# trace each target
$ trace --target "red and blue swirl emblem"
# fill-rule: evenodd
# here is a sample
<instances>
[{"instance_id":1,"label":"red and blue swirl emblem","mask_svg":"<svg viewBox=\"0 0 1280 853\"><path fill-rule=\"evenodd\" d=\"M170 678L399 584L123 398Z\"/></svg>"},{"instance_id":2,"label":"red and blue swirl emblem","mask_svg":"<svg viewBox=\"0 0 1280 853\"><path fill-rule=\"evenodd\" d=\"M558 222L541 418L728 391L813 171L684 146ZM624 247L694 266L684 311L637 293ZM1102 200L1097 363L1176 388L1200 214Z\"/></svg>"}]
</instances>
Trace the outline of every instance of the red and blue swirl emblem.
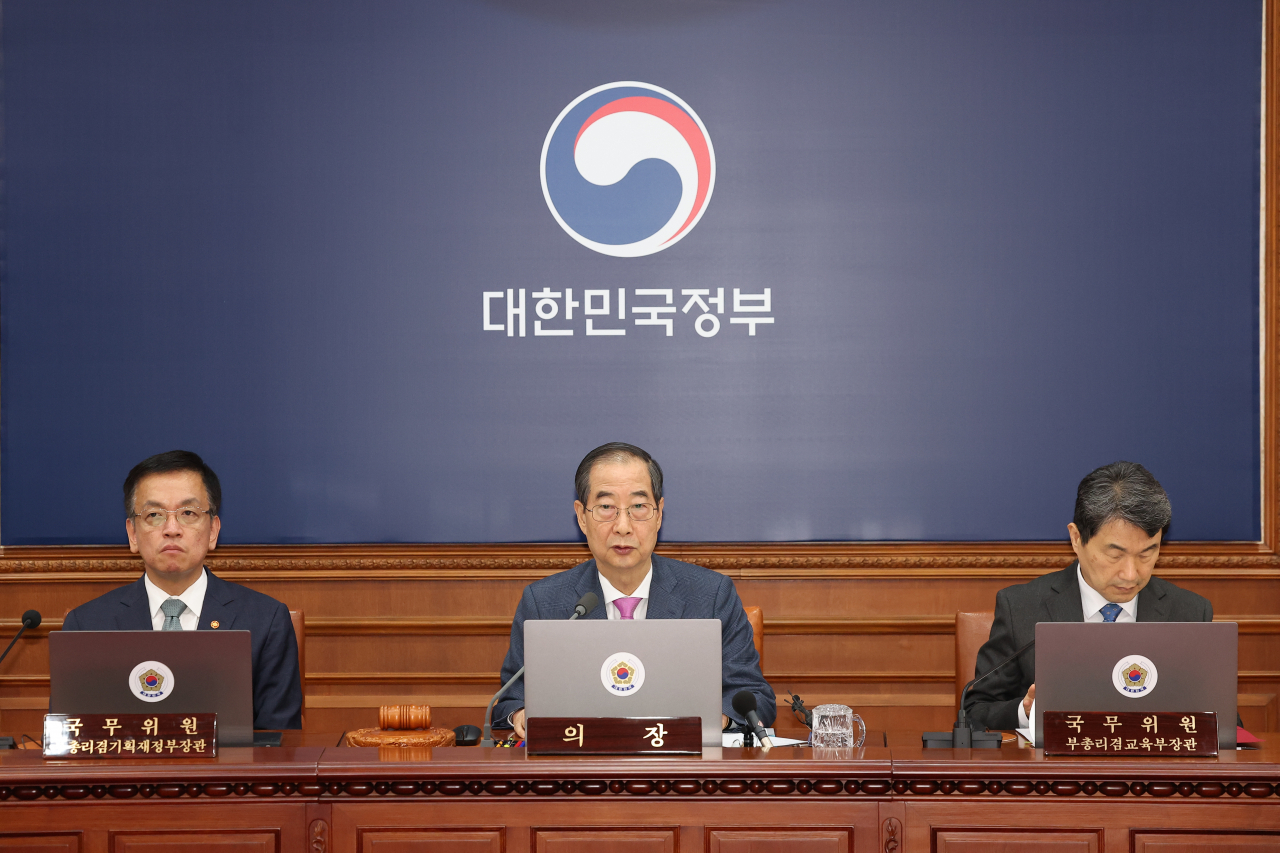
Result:
<instances>
[{"instance_id":1,"label":"red and blue swirl emblem","mask_svg":"<svg viewBox=\"0 0 1280 853\"><path fill-rule=\"evenodd\" d=\"M639 257L667 249L691 232L705 212L716 181L714 150L703 122L686 103L670 92L643 82L618 82L601 86L580 95L561 112L548 132L542 151L541 176L544 196L555 219L573 239L596 252L617 257Z\"/></svg>"},{"instance_id":2,"label":"red and blue swirl emblem","mask_svg":"<svg viewBox=\"0 0 1280 853\"><path fill-rule=\"evenodd\" d=\"M155 675L148 675L144 677L144 683L146 687L153 690L157 688L160 683L159 678Z\"/></svg>"}]
</instances>

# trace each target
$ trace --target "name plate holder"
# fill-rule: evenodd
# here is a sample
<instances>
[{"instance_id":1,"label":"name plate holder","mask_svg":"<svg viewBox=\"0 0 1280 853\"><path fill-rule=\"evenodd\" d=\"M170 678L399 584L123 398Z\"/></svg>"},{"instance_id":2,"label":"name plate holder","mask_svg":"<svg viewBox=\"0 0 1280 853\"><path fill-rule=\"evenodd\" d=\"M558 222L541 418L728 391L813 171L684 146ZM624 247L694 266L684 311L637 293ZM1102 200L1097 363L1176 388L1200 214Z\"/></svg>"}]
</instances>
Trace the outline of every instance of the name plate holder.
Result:
<instances>
[{"instance_id":1,"label":"name plate holder","mask_svg":"<svg viewBox=\"0 0 1280 853\"><path fill-rule=\"evenodd\" d=\"M1071 712L1045 711L1043 715L1043 742L1045 755L1194 757L1218 755L1218 735L1216 712Z\"/></svg>"},{"instance_id":2,"label":"name plate holder","mask_svg":"<svg viewBox=\"0 0 1280 853\"><path fill-rule=\"evenodd\" d=\"M44 720L43 757L48 758L139 758L143 759L210 758L217 756L217 715L212 713L158 713L154 714L46 714Z\"/></svg>"},{"instance_id":3,"label":"name plate holder","mask_svg":"<svg viewBox=\"0 0 1280 853\"><path fill-rule=\"evenodd\" d=\"M702 755L702 726L700 717L593 717L559 718L532 718L527 721L526 752L530 755L625 755L648 756L677 755Z\"/></svg>"}]
</instances>

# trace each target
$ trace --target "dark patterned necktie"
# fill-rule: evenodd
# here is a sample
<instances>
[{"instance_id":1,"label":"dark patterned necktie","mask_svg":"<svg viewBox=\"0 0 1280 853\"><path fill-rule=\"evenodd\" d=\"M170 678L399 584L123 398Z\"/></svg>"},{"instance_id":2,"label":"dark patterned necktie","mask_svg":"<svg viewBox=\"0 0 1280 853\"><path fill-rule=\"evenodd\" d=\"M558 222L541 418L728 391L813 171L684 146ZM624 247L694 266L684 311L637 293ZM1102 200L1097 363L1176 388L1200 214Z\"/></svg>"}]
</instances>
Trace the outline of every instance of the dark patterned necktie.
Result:
<instances>
[{"instance_id":1,"label":"dark patterned necktie","mask_svg":"<svg viewBox=\"0 0 1280 853\"><path fill-rule=\"evenodd\" d=\"M1099 611L1103 617L1104 622L1111 623L1115 622L1122 609L1120 605L1115 603L1108 603L1102 607Z\"/></svg>"},{"instance_id":2,"label":"dark patterned necktie","mask_svg":"<svg viewBox=\"0 0 1280 853\"><path fill-rule=\"evenodd\" d=\"M166 631L179 631L183 630L179 617L188 607L180 600L175 598L171 598L161 603L161 609L165 616L161 630Z\"/></svg>"}]
</instances>

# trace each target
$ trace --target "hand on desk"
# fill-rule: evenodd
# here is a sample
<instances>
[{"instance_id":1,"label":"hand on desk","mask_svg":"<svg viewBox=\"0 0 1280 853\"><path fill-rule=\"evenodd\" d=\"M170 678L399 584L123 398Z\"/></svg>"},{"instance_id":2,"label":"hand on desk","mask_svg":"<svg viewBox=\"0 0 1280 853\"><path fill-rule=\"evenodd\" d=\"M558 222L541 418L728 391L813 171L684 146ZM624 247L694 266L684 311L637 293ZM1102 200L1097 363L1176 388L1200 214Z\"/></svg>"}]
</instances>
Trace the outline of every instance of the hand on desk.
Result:
<instances>
[{"instance_id":1,"label":"hand on desk","mask_svg":"<svg viewBox=\"0 0 1280 853\"><path fill-rule=\"evenodd\" d=\"M1035 685L1032 683L1022 703L1024 711L1029 716L1034 700L1035 692Z\"/></svg>"},{"instance_id":2,"label":"hand on desk","mask_svg":"<svg viewBox=\"0 0 1280 853\"><path fill-rule=\"evenodd\" d=\"M525 710L522 708L512 714L512 723L517 737L524 740L526 736L525 717ZM726 715L722 714L722 729L726 728L729 724L731 720ZM1033 686L1032 691L1035 691Z\"/></svg>"}]
</instances>

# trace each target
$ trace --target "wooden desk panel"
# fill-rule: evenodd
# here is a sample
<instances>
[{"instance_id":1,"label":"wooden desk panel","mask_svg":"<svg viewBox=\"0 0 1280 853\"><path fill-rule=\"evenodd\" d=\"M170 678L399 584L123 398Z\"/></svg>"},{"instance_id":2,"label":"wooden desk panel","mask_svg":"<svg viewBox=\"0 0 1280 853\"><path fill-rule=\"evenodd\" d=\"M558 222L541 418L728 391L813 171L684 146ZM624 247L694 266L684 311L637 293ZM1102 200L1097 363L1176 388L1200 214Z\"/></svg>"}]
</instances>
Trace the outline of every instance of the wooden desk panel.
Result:
<instances>
[{"instance_id":1,"label":"wooden desk panel","mask_svg":"<svg viewBox=\"0 0 1280 853\"><path fill-rule=\"evenodd\" d=\"M35 751L16 750L0 752L0 850L82 853L200 853L214 849L220 853L270 853L307 850L307 795L319 795L316 768L324 749L318 747L266 749L226 748L214 759L147 761L137 759L45 760Z\"/></svg>"},{"instance_id":2,"label":"wooden desk panel","mask_svg":"<svg viewBox=\"0 0 1280 853\"><path fill-rule=\"evenodd\" d=\"M444 851L672 853L794 851L819 853L1015 851L1280 851L1280 735L1259 750L1227 753L1215 758L1137 759L1050 756L1008 745L1000 750L926 750L902 741L832 760L817 760L809 749L712 749L699 758L529 758L522 750L465 748L376 750L305 747L224 750L218 759L154 762L135 760L44 761L33 752L0 752L0 850L105 851L352 851Z\"/></svg>"},{"instance_id":3,"label":"wooden desk panel","mask_svg":"<svg viewBox=\"0 0 1280 853\"><path fill-rule=\"evenodd\" d=\"M528 758L519 750L450 748L431 750L328 749L318 772L329 784L334 849L374 851L387 839L396 838L398 851L449 849L439 827L451 826L467 833L478 846L500 829L506 853L585 853L609 849L622 853L674 853L678 851L841 853L878 850L879 809L891 789L890 751L882 747L862 750L854 760L817 761L808 749L778 748L766 755L757 750L709 748L700 758Z\"/></svg>"},{"instance_id":4,"label":"wooden desk panel","mask_svg":"<svg viewBox=\"0 0 1280 853\"><path fill-rule=\"evenodd\" d=\"M924 750L917 746L894 746L894 820L900 821L902 849L960 853L1009 850L1066 851L1199 851L1280 850L1280 817L1275 783L1280 782L1280 746L1265 744L1261 750L1224 753L1216 757L1144 760L1046 756L1040 751L1007 745L1001 750Z\"/></svg>"}]
</instances>

